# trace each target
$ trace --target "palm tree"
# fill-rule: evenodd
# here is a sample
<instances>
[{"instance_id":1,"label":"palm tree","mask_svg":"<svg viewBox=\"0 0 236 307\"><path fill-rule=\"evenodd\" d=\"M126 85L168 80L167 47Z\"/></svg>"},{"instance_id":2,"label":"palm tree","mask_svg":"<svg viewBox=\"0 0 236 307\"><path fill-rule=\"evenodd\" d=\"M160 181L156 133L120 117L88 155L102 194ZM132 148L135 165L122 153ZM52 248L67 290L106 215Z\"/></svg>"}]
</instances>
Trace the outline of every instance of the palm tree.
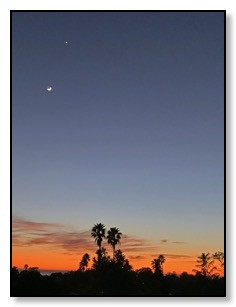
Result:
<instances>
[{"instance_id":1,"label":"palm tree","mask_svg":"<svg viewBox=\"0 0 236 307\"><path fill-rule=\"evenodd\" d=\"M217 252L216 252L212 255L213 259L217 260L220 264L220 268L222 269L218 269L218 268L216 269L222 273L224 273L224 253L219 251Z\"/></svg>"},{"instance_id":2,"label":"palm tree","mask_svg":"<svg viewBox=\"0 0 236 307\"><path fill-rule=\"evenodd\" d=\"M98 223L96 224L92 227L91 236L95 238L95 242L96 242L100 250L101 246L101 243L105 237L106 229L105 230L105 225L101 223Z\"/></svg>"},{"instance_id":3,"label":"palm tree","mask_svg":"<svg viewBox=\"0 0 236 307\"><path fill-rule=\"evenodd\" d=\"M120 241L122 233L120 232L119 228L113 227L112 226L108 232L107 239L108 241L106 242L112 246L113 252L113 258L114 260L115 247Z\"/></svg>"},{"instance_id":4,"label":"palm tree","mask_svg":"<svg viewBox=\"0 0 236 307\"><path fill-rule=\"evenodd\" d=\"M159 259L160 264L162 273L163 275L163 263L164 263L166 259L165 259L164 255L159 255L158 259Z\"/></svg>"},{"instance_id":5,"label":"palm tree","mask_svg":"<svg viewBox=\"0 0 236 307\"><path fill-rule=\"evenodd\" d=\"M90 257L88 253L85 253L82 258L80 262L79 269L79 270L83 272L87 269L88 263L90 259Z\"/></svg>"},{"instance_id":6,"label":"palm tree","mask_svg":"<svg viewBox=\"0 0 236 307\"><path fill-rule=\"evenodd\" d=\"M198 270L194 269L193 271L197 273L207 277L211 277L213 272L216 268L214 265L214 261L209 253L202 253L198 258L196 267L197 267L201 270Z\"/></svg>"}]
</instances>

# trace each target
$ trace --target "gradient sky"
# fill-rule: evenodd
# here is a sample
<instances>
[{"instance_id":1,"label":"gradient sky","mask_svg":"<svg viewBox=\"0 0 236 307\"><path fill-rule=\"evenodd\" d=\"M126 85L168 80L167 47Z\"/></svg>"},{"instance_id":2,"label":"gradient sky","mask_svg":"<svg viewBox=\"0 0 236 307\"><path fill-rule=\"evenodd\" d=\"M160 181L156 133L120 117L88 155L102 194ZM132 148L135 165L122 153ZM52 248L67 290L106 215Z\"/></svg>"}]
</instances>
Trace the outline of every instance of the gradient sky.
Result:
<instances>
[{"instance_id":1,"label":"gradient sky","mask_svg":"<svg viewBox=\"0 0 236 307\"><path fill-rule=\"evenodd\" d=\"M151 265L151 260L160 254L166 255L166 266L169 270L179 272L185 270L191 272L199 255L203 252L223 251L224 247L224 12L218 12L55 12L13 12L12 17L12 117L13 153L12 194L13 228L13 264L21 268L25 263L47 269L77 269L81 254L88 251L92 254L97 248L90 235L90 228L97 222L103 222L107 228L118 226L123 234L120 247L135 268ZM52 92L45 90L48 85L52 86Z\"/></svg>"}]
</instances>

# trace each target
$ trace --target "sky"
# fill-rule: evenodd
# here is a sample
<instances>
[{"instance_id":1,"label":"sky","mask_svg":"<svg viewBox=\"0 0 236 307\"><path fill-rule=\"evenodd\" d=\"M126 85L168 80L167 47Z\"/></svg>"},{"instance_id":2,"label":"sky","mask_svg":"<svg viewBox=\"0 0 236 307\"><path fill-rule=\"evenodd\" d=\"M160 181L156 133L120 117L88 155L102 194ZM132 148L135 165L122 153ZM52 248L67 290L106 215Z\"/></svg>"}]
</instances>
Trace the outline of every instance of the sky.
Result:
<instances>
[{"instance_id":1,"label":"sky","mask_svg":"<svg viewBox=\"0 0 236 307\"><path fill-rule=\"evenodd\" d=\"M163 253L167 259L163 270L181 272L194 270L197 257L204 252L212 253L224 250L224 14L219 12L27 12L13 12L12 17L12 195L13 265L23 267L25 263L45 269L77 270L82 253L88 252L92 255L96 250L96 245L90 234L93 224L103 222L107 229L118 226L123 234L120 247L135 268L151 265L151 260ZM47 91L47 86L52 86L52 91ZM104 245L110 253L111 247Z\"/></svg>"}]
</instances>

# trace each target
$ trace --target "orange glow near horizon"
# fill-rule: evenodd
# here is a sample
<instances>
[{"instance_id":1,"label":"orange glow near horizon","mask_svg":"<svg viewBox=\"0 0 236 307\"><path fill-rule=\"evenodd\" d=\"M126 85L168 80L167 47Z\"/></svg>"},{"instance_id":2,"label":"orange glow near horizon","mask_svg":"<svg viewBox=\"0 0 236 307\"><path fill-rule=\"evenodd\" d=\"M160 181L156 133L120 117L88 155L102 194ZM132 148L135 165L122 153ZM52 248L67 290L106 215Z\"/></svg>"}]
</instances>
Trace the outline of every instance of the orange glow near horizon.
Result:
<instances>
[{"instance_id":1,"label":"orange glow near horizon","mask_svg":"<svg viewBox=\"0 0 236 307\"><path fill-rule=\"evenodd\" d=\"M22 269L26 263L31 267L37 267L42 270L52 270L70 271L77 270L82 256L82 254L72 254L64 253L57 249L53 249L49 250L38 246L39 247L24 248L18 247L13 249L12 258L12 265ZM167 257L163 267L164 274L171 273L181 274L182 272L186 272L189 274L194 274L192 269L195 269L196 262L196 258L190 256L187 260L185 259L172 259ZM130 259L129 253L124 252L125 256L129 261L135 271L143 267L147 267L151 268L151 263L154 258L150 256L146 256L145 259ZM92 259L95 255L94 253L90 253L90 268L92 263Z\"/></svg>"},{"instance_id":2,"label":"orange glow near horizon","mask_svg":"<svg viewBox=\"0 0 236 307\"><path fill-rule=\"evenodd\" d=\"M177 274L181 274L182 272L186 272L190 274L192 274L192 271L195 267L195 259L189 260L178 260L168 259L168 257L163 265L163 268L164 274L171 273L175 272ZM134 270L139 269L143 267L148 267L152 268L151 265L151 263L154 258L150 258L144 260L136 261L132 261L131 259L130 264L133 266Z\"/></svg>"},{"instance_id":3,"label":"orange glow near horizon","mask_svg":"<svg viewBox=\"0 0 236 307\"><path fill-rule=\"evenodd\" d=\"M53 249L49 252L48 250L41 248L32 248L28 249L28 253L25 248L18 248L18 250L12 253L12 262L13 266L17 266L19 268L23 268L26 263L31 267L39 267L39 269L52 270L77 270L78 266L80 260L78 256L74 255L72 256L65 253L64 254L60 251Z\"/></svg>"}]
</instances>

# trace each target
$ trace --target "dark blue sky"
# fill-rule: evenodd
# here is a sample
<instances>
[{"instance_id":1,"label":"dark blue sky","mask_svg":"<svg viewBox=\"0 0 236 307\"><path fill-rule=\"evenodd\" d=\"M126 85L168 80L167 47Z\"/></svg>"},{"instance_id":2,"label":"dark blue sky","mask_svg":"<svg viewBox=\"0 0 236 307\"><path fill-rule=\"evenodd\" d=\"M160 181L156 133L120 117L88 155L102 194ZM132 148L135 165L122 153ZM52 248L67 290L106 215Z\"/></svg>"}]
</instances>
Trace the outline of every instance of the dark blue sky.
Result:
<instances>
[{"instance_id":1,"label":"dark blue sky","mask_svg":"<svg viewBox=\"0 0 236 307\"><path fill-rule=\"evenodd\" d=\"M12 16L12 65L13 181L13 214L33 220L67 223L83 229L90 229L93 224L101 221L108 225L120 227L123 232L145 237L155 241L165 238L190 242L189 252L211 243L213 251L223 249L224 179L224 12L145 12L117 12L109 13L81 12L65 13L53 12L23 13L15 12ZM53 90L47 93L46 86L51 85Z\"/></svg>"}]
</instances>

